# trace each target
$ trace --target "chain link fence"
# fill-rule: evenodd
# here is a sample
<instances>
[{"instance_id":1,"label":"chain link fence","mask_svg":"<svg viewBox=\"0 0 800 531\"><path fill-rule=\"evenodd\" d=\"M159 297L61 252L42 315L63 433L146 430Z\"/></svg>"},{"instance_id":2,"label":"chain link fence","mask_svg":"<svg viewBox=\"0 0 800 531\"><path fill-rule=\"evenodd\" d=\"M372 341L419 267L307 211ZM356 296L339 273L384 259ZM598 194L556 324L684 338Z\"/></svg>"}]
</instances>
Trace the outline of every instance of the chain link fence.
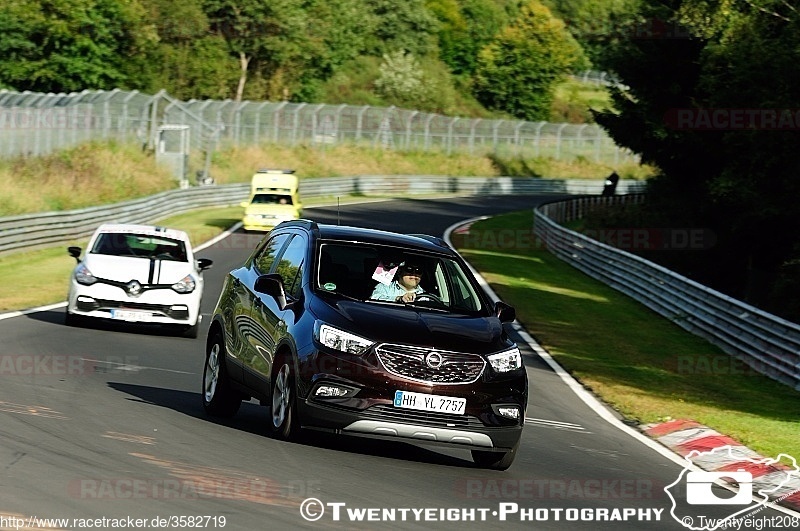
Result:
<instances>
[{"instance_id":1,"label":"chain link fence","mask_svg":"<svg viewBox=\"0 0 800 531\"><path fill-rule=\"evenodd\" d=\"M493 153L500 156L547 157L568 161L581 157L591 161L612 165L639 160L632 152L617 146L599 125L460 118L389 107L221 100L179 101L162 91L153 96L133 91L88 91L66 94L48 94L2 90L0 94L0 157L39 156L89 141L113 139L138 143L159 153L159 130L164 127L189 126L189 148L204 154L205 167L198 172L207 175L212 152L226 147L268 143L313 145L323 149L327 146L348 143L405 151L482 154Z\"/></svg>"}]
</instances>

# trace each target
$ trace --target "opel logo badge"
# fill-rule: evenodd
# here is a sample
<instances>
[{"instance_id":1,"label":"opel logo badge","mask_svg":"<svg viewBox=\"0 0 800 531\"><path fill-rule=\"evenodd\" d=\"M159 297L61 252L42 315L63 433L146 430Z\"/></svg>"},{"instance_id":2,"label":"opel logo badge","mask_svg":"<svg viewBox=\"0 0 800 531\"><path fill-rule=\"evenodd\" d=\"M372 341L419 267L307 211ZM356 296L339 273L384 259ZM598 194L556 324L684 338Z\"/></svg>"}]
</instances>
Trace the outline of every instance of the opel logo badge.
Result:
<instances>
[{"instance_id":1,"label":"opel logo badge","mask_svg":"<svg viewBox=\"0 0 800 531\"><path fill-rule=\"evenodd\" d=\"M142 286L137 280L132 280L126 284L126 291L132 296L137 296L141 294L142 290Z\"/></svg>"},{"instance_id":2,"label":"opel logo badge","mask_svg":"<svg viewBox=\"0 0 800 531\"><path fill-rule=\"evenodd\" d=\"M444 360L442 355L436 351L432 351L426 355L425 360L427 366L434 369L438 369L442 365Z\"/></svg>"}]
</instances>

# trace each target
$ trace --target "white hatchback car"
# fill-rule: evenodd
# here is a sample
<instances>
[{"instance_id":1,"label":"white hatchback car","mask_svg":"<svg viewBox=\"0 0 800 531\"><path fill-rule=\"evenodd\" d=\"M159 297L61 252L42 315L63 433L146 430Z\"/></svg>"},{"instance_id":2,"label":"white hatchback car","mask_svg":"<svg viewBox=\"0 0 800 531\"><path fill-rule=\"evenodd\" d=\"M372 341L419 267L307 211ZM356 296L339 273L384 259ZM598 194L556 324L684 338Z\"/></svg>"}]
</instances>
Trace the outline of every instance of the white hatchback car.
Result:
<instances>
[{"instance_id":1,"label":"white hatchback car","mask_svg":"<svg viewBox=\"0 0 800 531\"><path fill-rule=\"evenodd\" d=\"M84 318L98 318L129 322L175 325L181 327L185 337L197 337L201 319L200 307L203 291L203 271L212 265L212 261L204 258L195 259L188 235L183 231L156 226L124 224L104 224L97 229L91 238L82 261L80 247L69 247L68 251L78 262L71 276L66 313L66 324L71 325Z\"/></svg>"}]
</instances>

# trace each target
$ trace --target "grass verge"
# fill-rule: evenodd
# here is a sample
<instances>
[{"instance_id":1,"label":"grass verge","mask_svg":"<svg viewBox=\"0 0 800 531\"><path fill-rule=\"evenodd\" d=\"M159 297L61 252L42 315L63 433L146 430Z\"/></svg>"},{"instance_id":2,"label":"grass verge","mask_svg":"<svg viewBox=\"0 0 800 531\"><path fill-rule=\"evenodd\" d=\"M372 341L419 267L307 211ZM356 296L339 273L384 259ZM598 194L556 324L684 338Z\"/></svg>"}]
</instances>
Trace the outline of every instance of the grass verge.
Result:
<instances>
[{"instance_id":1,"label":"grass verge","mask_svg":"<svg viewBox=\"0 0 800 531\"><path fill-rule=\"evenodd\" d=\"M301 144L296 146L266 145L228 148L215 151L212 158L210 172L218 184L249 183L255 169L266 167L295 169L301 179L363 175L521 176L526 177L603 179L613 170L624 178L644 179L654 173L653 168L629 162L611 165L581 158L562 160L540 157L530 159L459 153L451 154L436 152L401 152L347 144L332 146L314 146ZM0 161L0 217L41 212L68 210L118 202L177 188L178 184L165 168L157 165L154 157L136 145L93 142L41 157L21 157ZM205 158L194 152L190 158L191 175L204 164Z\"/></svg>"},{"instance_id":2,"label":"grass verge","mask_svg":"<svg viewBox=\"0 0 800 531\"><path fill-rule=\"evenodd\" d=\"M706 341L689 333L630 298L580 272L536 245L530 234L533 223L533 213L528 211L499 216L473 224L468 235L454 235L453 244L483 275L501 298L515 307L519 321L559 363L587 388L626 417L642 424L681 418L695 420L728 435L766 456L775 456L782 453L800 457L797 413L800 409L800 393L751 370ZM525 234L529 237L502 237L510 234Z\"/></svg>"}]
</instances>

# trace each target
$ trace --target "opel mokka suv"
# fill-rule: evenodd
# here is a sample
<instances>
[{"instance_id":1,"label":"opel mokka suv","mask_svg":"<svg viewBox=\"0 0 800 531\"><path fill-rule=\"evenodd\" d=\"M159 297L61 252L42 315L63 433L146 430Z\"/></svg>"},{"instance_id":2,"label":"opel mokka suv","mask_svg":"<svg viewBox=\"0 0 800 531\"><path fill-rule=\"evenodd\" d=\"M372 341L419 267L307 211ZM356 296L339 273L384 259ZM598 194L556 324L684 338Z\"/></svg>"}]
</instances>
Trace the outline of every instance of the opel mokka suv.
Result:
<instances>
[{"instance_id":1,"label":"opel mokka suv","mask_svg":"<svg viewBox=\"0 0 800 531\"><path fill-rule=\"evenodd\" d=\"M243 400L254 398L269 408L272 432L280 438L294 438L300 428L468 449L479 466L502 470L509 467L515 458L523 428L527 398L527 377L519 349L507 336L502 323L514 320L514 309L502 302L492 303L476 281L463 259L440 238L423 235L405 235L360 228L318 224L304 219L281 223L262 240L245 264L227 274L209 329L203 383L203 404L208 415L233 416Z\"/></svg>"}]
</instances>

